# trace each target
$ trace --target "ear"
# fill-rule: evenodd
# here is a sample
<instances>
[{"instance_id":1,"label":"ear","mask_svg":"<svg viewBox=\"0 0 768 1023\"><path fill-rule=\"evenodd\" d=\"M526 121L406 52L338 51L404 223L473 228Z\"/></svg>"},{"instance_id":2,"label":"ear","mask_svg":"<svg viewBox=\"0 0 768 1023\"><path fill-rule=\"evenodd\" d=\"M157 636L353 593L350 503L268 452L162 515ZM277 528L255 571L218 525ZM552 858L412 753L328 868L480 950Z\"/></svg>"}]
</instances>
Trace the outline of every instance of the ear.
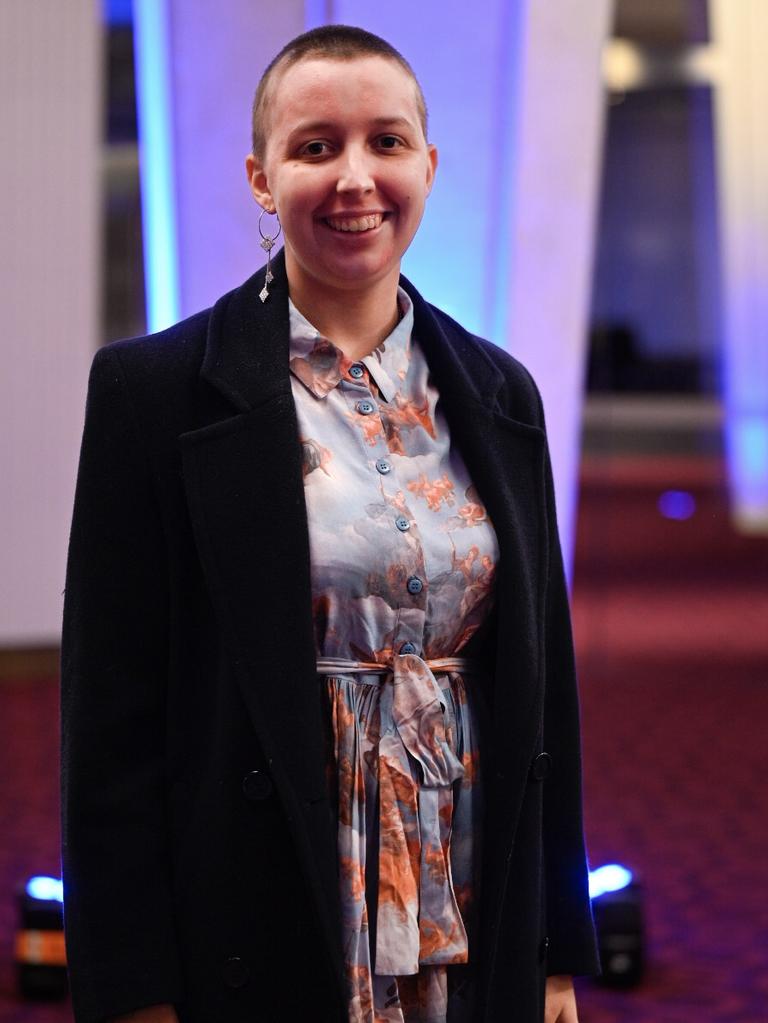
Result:
<instances>
[{"instance_id":1,"label":"ear","mask_svg":"<svg viewBox=\"0 0 768 1023\"><path fill-rule=\"evenodd\" d=\"M275 212L275 203L267 183L266 172L260 159L255 154L251 153L246 156L245 166L251 192L256 200L262 207L270 212Z\"/></svg>"},{"instance_id":2,"label":"ear","mask_svg":"<svg viewBox=\"0 0 768 1023\"><path fill-rule=\"evenodd\" d=\"M427 148L428 163L427 170L427 195L431 192L438 163L438 151L434 144L428 143Z\"/></svg>"}]
</instances>

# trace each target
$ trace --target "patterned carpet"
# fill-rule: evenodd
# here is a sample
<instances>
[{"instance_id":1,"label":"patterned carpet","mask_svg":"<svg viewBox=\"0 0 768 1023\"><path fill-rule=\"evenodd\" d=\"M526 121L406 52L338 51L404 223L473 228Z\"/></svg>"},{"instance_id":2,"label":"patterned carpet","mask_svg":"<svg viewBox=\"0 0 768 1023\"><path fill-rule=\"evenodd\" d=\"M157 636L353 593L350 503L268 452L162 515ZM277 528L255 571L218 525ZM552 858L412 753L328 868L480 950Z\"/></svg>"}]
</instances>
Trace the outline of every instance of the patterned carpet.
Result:
<instances>
[{"instance_id":1,"label":"patterned carpet","mask_svg":"<svg viewBox=\"0 0 768 1023\"><path fill-rule=\"evenodd\" d=\"M731 531L718 466L678 461L661 464L643 461L632 464L596 463L584 473L574 593L574 614L582 689L587 835L592 865L618 860L634 869L644 886L649 963L644 984L624 994L580 982L581 1023L752 1023L768 1019L768 745L768 538L742 538ZM686 521L665 520L656 509L661 491L682 489L696 497L696 513Z\"/></svg>"},{"instance_id":2,"label":"patterned carpet","mask_svg":"<svg viewBox=\"0 0 768 1023\"><path fill-rule=\"evenodd\" d=\"M584 468L574 594L574 615L582 686L587 834L592 865L618 860L633 868L644 886L647 915L649 966L643 985L631 992L617 992L579 981L581 1023L754 1023L768 1019L768 748L768 539L738 537L730 528L718 465L703 462L647 460L591 463ZM4 1023L63 1023L72 1019L68 1004L26 1005L16 997L11 956L15 916L14 887L31 872L56 872L58 857L56 684L49 679L0 686L0 1019ZM686 521L664 519L657 510L658 494L667 489L686 490L696 498L696 513Z\"/></svg>"}]
</instances>

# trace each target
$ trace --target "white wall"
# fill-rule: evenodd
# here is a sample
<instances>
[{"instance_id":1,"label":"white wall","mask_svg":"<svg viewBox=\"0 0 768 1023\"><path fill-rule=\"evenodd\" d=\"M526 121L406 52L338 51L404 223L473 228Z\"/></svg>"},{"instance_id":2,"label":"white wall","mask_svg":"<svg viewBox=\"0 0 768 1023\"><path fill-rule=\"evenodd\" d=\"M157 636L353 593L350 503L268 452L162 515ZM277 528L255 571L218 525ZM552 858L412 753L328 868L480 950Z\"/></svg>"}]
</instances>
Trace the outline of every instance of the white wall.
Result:
<instances>
[{"instance_id":1,"label":"white wall","mask_svg":"<svg viewBox=\"0 0 768 1023\"><path fill-rule=\"evenodd\" d=\"M3 311L0 384L0 538L0 646L57 643L59 636L66 553L88 368L97 345L99 276L99 207L101 31L96 0L2 0L0 7L0 226L0 307Z\"/></svg>"}]
</instances>

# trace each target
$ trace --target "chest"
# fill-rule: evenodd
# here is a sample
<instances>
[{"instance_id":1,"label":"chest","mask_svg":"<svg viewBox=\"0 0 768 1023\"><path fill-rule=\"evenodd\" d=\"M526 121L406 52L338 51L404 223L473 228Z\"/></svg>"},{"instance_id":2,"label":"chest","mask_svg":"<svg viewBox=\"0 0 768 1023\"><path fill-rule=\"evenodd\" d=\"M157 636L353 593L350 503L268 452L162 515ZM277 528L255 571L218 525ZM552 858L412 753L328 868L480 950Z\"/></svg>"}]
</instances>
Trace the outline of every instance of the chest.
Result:
<instances>
[{"instance_id":1,"label":"chest","mask_svg":"<svg viewBox=\"0 0 768 1023\"><path fill-rule=\"evenodd\" d=\"M415 652L434 658L458 653L481 626L492 605L499 548L494 529L457 444L452 443L449 425L425 364L416 357L403 375L402 388L387 394L364 364L353 364L333 388L320 398L297 377L291 381L297 414L310 548L315 645L319 655L385 661L395 652Z\"/></svg>"}]
</instances>

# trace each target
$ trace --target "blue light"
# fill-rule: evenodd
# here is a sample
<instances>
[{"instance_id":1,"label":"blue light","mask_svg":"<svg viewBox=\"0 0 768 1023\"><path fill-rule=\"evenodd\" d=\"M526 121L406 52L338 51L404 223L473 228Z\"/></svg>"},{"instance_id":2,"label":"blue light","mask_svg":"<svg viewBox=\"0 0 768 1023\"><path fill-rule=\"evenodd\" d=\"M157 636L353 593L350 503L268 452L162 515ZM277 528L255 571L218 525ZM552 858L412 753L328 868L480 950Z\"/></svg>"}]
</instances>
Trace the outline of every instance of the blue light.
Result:
<instances>
[{"instance_id":1,"label":"blue light","mask_svg":"<svg viewBox=\"0 0 768 1023\"><path fill-rule=\"evenodd\" d=\"M633 875L628 869L618 864L607 864L589 873L589 894L592 899L597 898L606 893L618 891L628 886L633 881Z\"/></svg>"},{"instance_id":2,"label":"blue light","mask_svg":"<svg viewBox=\"0 0 768 1023\"><path fill-rule=\"evenodd\" d=\"M731 424L734 462L736 474L748 496L752 497L760 493L764 501L768 496L768 417L753 415L743 415L734 419Z\"/></svg>"},{"instance_id":3,"label":"blue light","mask_svg":"<svg viewBox=\"0 0 768 1023\"><path fill-rule=\"evenodd\" d=\"M102 0L102 5L104 20L110 25L130 25L132 20L132 0Z\"/></svg>"},{"instance_id":4,"label":"blue light","mask_svg":"<svg viewBox=\"0 0 768 1023\"><path fill-rule=\"evenodd\" d=\"M691 517L696 509L696 503L694 497L685 491L670 490L661 494L658 501L658 507L661 514L669 519L680 520L685 520Z\"/></svg>"},{"instance_id":5,"label":"blue light","mask_svg":"<svg viewBox=\"0 0 768 1023\"><path fill-rule=\"evenodd\" d=\"M179 320L179 297L172 113L170 76L167 0L134 0L134 34L139 140L147 325L150 333L162 329Z\"/></svg>"},{"instance_id":6,"label":"blue light","mask_svg":"<svg viewBox=\"0 0 768 1023\"><path fill-rule=\"evenodd\" d=\"M27 881L26 888L26 892L28 896L37 900L44 901L52 901L63 902L63 885L62 881L48 876L34 876Z\"/></svg>"}]
</instances>

